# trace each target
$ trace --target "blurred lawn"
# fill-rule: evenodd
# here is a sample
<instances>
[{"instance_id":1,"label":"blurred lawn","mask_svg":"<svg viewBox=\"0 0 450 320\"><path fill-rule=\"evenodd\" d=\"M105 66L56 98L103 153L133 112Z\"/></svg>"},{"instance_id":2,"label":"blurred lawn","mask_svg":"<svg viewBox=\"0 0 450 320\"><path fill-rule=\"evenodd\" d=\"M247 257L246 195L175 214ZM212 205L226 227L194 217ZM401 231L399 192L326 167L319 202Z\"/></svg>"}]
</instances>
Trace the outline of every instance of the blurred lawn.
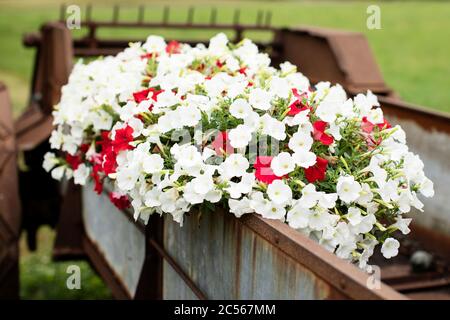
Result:
<instances>
[{"instance_id":1,"label":"blurred lawn","mask_svg":"<svg viewBox=\"0 0 450 320\"><path fill-rule=\"evenodd\" d=\"M196 7L194 22L208 22L210 9L214 6L218 8L218 22L232 22L235 7L241 8L241 22L255 22L258 10L269 10L273 12L272 21L274 25L281 26L315 25L363 32L367 37L387 83L407 101L445 111L450 112L450 3L440 2L432 3L428 1L399 3L395 2L379 2L381 8L382 30L370 30L366 28L367 6L378 2L336 2L257 1L204 1L187 0L183 1L171 1L171 21L186 20L188 7L192 5ZM0 79L9 86L16 116L25 107L28 96L34 54L33 50L24 48L21 41L23 33L37 31L43 22L58 19L60 0L2 0L0 4ZM50 257L53 234L47 227L39 232L39 250L35 253L28 253L23 245L21 264L21 297L31 299L54 298L111 298L110 294L101 281L93 272L85 262L74 262L82 268L82 290L68 290L65 286L67 265L75 263L51 263ZM146 31L129 29L118 31L106 30L99 35L144 39L149 32L160 33L168 38L192 38L210 36L215 32L189 31L164 31L160 30ZM137 4L145 3L147 8L145 18L148 22L161 20L164 3L160 2L140 0L126 1L125 10L121 11L120 19L132 21L137 17ZM109 19L112 15L112 5L109 0L94 1L93 19ZM246 35L252 38L265 38L267 34L251 34ZM70 4L81 4L83 9L85 4L93 1L70 1Z\"/></svg>"},{"instance_id":2,"label":"blurred lawn","mask_svg":"<svg viewBox=\"0 0 450 320\"><path fill-rule=\"evenodd\" d=\"M98 276L94 272L86 261L79 261L61 262L55 263L51 261L51 253L54 237L54 233L49 227L41 227L38 233L38 248L36 252L30 252L26 246L25 235L22 236L20 244L21 255L20 264L20 273L21 287L20 295L22 299L111 299L112 297L109 290ZM66 287L67 278L71 275L66 272L69 265L76 265L80 267L81 279L81 289L77 290L71 290Z\"/></svg>"}]
</instances>

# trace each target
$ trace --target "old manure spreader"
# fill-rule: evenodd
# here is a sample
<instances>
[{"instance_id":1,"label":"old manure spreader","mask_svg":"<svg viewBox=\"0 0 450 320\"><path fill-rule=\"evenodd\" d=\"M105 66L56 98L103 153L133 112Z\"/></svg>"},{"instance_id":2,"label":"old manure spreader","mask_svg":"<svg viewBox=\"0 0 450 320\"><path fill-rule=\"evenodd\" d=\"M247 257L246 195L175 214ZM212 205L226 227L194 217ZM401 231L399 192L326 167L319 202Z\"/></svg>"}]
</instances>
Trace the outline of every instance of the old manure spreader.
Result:
<instances>
[{"instance_id":1,"label":"old manure spreader","mask_svg":"<svg viewBox=\"0 0 450 320\"><path fill-rule=\"evenodd\" d=\"M17 243L21 227L28 231L28 245L35 248L34 234L40 225L49 224L57 229L53 258L57 260L83 258L88 259L118 299L440 299L450 299L450 200L447 187L450 183L450 116L403 102L386 85L363 34L317 28L282 28L270 26L271 14L260 12L255 25L241 24L237 10L232 24L216 23L216 10L212 11L209 24L193 23L194 8L189 11L188 20L182 23L169 22L169 9L165 10L162 22L145 22L144 9L140 8L137 22L120 22L118 7L111 21L102 22L91 19L89 6L87 18L81 23L86 35L75 39L63 22L45 23L37 34L25 34L24 45L36 51L29 106L16 122L12 122L6 88L0 87L0 242L0 297L18 297L17 265L18 255ZM234 35L234 41L239 41L248 32L265 32L271 35L271 41L257 43L259 47L269 53L274 64L289 60L314 83L323 80L342 84L349 95L370 90L377 95L387 117L393 123L402 125L407 134L410 147L422 155L428 175L435 183L436 195L432 201L425 202L426 214L416 214L410 237L402 243L400 256L390 260L372 258L380 265L381 285L376 282L376 275L368 275L324 249L318 244L280 222L267 220L252 214L239 219L220 210L212 215L203 216L199 224L194 211L181 228L169 218L152 217L147 227L132 218L132 212L118 210L103 196L96 195L90 186L80 188L70 183L56 183L42 170L42 157L49 148L47 140L52 128L52 107L59 101L61 87L66 83L75 59L117 54L135 39L104 38L98 35L101 29L128 29L158 29L225 31ZM423 270L417 272L409 258L420 249L431 253L433 261ZM29 169L16 175L16 163L18 153ZM202 40L182 40L194 44Z\"/></svg>"}]
</instances>

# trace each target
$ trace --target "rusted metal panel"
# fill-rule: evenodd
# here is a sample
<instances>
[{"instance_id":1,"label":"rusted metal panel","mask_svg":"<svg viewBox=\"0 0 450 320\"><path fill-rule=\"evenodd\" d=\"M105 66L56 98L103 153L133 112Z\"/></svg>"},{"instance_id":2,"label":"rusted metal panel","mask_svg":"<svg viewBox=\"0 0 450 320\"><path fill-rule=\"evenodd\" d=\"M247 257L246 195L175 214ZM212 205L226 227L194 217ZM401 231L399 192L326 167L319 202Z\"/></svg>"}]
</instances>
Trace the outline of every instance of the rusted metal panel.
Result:
<instances>
[{"instance_id":1,"label":"rusted metal panel","mask_svg":"<svg viewBox=\"0 0 450 320\"><path fill-rule=\"evenodd\" d=\"M86 236L93 243L110 267L121 281L126 289L130 297L134 297L144 262L146 250L146 243L145 236L139 229L136 224L132 222L115 207L110 202L105 195L99 196L92 191L94 186L90 185L83 189L82 195L83 207L83 220Z\"/></svg>"},{"instance_id":2,"label":"rusted metal panel","mask_svg":"<svg viewBox=\"0 0 450 320\"><path fill-rule=\"evenodd\" d=\"M199 222L195 216L189 217L181 227L169 218L165 218L164 245L167 251L180 266L206 295L210 299L324 299L330 296L330 286L311 271L306 268L258 235L231 216L218 211L212 214L204 214ZM170 268L165 264L164 273L164 297L171 297L188 298L193 297L188 290L186 297L182 296L180 292L185 292L184 285L177 278L167 277L166 273L172 274Z\"/></svg>"},{"instance_id":3,"label":"rusted metal panel","mask_svg":"<svg viewBox=\"0 0 450 320\"><path fill-rule=\"evenodd\" d=\"M165 261L163 264L163 299L172 300L198 300L198 298L189 286L181 279L179 275L168 262Z\"/></svg>"},{"instance_id":4,"label":"rusted metal panel","mask_svg":"<svg viewBox=\"0 0 450 320\"><path fill-rule=\"evenodd\" d=\"M60 209L61 199L59 184L50 177L42 167L42 160L45 153L51 149L47 141L53 127L51 113L55 104L60 100L61 88L67 81L72 67L73 55L71 34L63 23L46 23L41 29L42 40L37 51L36 56L30 103L28 107L15 123L18 149L23 152L23 157L27 170L20 172L20 194L23 205L24 221L23 226L27 231L28 245L32 251L36 248L36 232L39 226L46 224L55 227Z\"/></svg>"},{"instance_id":5,"label":"rusted metal panel","mask_svg":"<svg viewBox=\"0 0 450 320\"><path fill-rule=\"evenodd\" d=\"M111 287L119 298L137 298L136 288L146 286L152 294L140 295L140 298L189 299L391 299L404 299L405 297L382 283L380 289L372 290L367 287L368 275L329 252L316 243L281 222L266 220L253 214L239 219L221 210L211 214L204 214L199 221L196 213L191 213L182 228L169 217L151 216L164 224L161 238L150 234L159 233L156 220L143 231L141 223L132 221L130 212L120 211L107 202L106 195L97 196L89 187L83 189L83 220L86 230L84 250L96 268ZM154 264L146 263L149 252L156 253L164 260L160 270ZM150 270L154 278L144 276ZM161 286L161 296L157 295Z\"/></svg>"},{"instance_id":6,"label":"rusted metal panel","mask_svg":"<svg viewBox=\"0 0 450 320\"><path fill-rule=\"evenodd\" d=\"M81 186L73 184L73 181L66 181L65 196L62 202L61 212L58 220L57 231L52 254L54 260L59 260L79 258L84 257L84 253L82 239L83 241L84 230L81 212L82 212L81 201Z\"/></svg>"},{"instance_id":7,"label":"rusted metal panel","mask_svg":"<svg viewBox=\"0 0 450 320\"><path fill-rule=\"evenodd\" d=\"M410 150L420 155L424 163L424 168L426 175L434 182L435 196L432 198L425 198L421 199L425 206L425 213L413 212L414 222L419 225L435 232L442 233L450 237L450 217L449 213L450 203L448 188L450 184L450 116L436 112L427 111L423 108L415 106L393 99L380 97L381 104L385 115L392 124L400 124L406 133L407 140Z\"/></svg>"},{"instance_id":8,"label":"rusted metal panel","mask_svg":"<svg viewBox=\"0 0 450 320\"><path fill-rule=\"evenodd\" d=\"M126 287L123 283L121 278L114 271L101 253L100 249L84 234L82 244L83 242L83 249L91 265L97 272L109 288L111 291L114 298L120 300L133 299Z\"/></svg>"},{"instance_id":9,"label":"rusted metal panel","mask_svg":"<svg viewBox=\"0 0 450 320\"><path fill-rule=\"evenodd\" d=\"M5 85L0 82L0 299L13 299L18 298L19 275L18 274L18 244L20 232L21 218L21 211L18 190L15 141L14 130L12 116L12 109L8 93Z\"/></svg>"},{"instance_id":10,"label":"rusted metal panel","mask_svg":"<svg viewBox=\"0 0 450 320\"><path fill-rule=\"evenodd\" d=\"M149 226L145 227L141 220L134 221L132 211L128 210L126 211L120 211L127 217L137 225L140 231L144 234L146 239L145 258L141 273L140 274L136 291L134 298L139 300L148 299L162 299L162 288L163 278L162 274L163 270L163 256L160 251L162 251L155 244L162 242L163 224L163 220L157 215L152 215L149 219Z\"/></svg>"},{"instance_id":11,"label":"rusted metal panel","mask_svg":"<svg viewBox=\"0 0 450 320\"><path fill-rule=\"evenodd\" d=\"M41 29L42 37L42 44L40 50L40 57L42 57L43 73L42 89L41 93L42 99L40 103L41 108L45 114L50 114L53 110L53 106L60 101L61 93L61 87L67 83L73 64L73 54L72 39L70 31L64 23L52 22L44 25Z\"/></svg>"},{"instance_id":12,"label":"rusted metal panel","mask_svg":"<svg viewBox=\"0 0 450 320\"><path fill-rule=\"evenodd\" d=\"M73 49L71 33L63 23L55 22L51 22L43 25L41 29L40 41L36 55L30 105L24 113L20 116L15 125L18 137L18 142L20 150L30 150L41 143L48 138L52 129L52 119L51 114L54 105L59 102L61 94L61 87L67 83L73 64Z\"/></svg>"},{"instance_id":13,"label":"rusted metal panel","mask_svg":"<svg viewBox=\"0 0 450 320\"><path fill-rule=\"evenodd\" d=\"M17 139L17 146L20 151L30 151L34 150L37 146L47 140L53 128L53 117L50 115L44 115L40 109L30 109L18 119L16 123L17 127L16 131Z\"/></svg>"},{"instance_id":14,"label":"rusted metal panel","mask_svg":"<svg viewBox=\"0 0 450 320\"><path fill-rule=\"evenodd\" d=\"M353 265L331 253L317 243L293 229L286 224L279 221L269 220L253 214L245 216L239 220L259 235L278 248L293 258L302 265L309 270L313 270L316 275L327 282L344 295L353 299L404 299L405 297L381 282L379 289L370 289L366 284L371 280L368 275Z\"/></svg>"},{"instance_id":15,"label":"rusted metal panel","mask_svg":"<svg viewBox=\"0 0 450 320\"><path fill-rule=\"evenodd\" d=\"M277 40L280 44L282 48L282 58L298 66L300 71L314 83L321 81L329 81L333 83L340 83L348 92L355 93L368 90L369 89L377 93L387 94L391 92L385 83L366 39L363 34L352 32L334 30L315 27L300 27L293 29L283 29L277 33Z\"/></svg>"}]
</instances>

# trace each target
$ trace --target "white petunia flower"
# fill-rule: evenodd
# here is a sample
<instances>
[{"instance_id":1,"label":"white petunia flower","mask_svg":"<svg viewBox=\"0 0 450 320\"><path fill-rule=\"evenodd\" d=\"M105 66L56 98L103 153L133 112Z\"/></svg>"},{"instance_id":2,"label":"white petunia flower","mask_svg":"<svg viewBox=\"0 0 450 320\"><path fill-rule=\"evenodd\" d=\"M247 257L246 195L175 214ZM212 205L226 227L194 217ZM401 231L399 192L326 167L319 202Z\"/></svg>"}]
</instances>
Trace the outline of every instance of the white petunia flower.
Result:
<instances>
[{"instance_id":1,"label":"white petunia flower","mask_svg":"<svg viewBox=\"0 0 450 320\"><path fill-rule=\"evenodd\" d=\"M116 179L119 188L124 191L128 191L133 189L139 177L140 172L136 166L130 166L132 167L127 167L122 169L117 172Z\"/></svg>"},{"instance_id":2,"label":"white petunia flower","mask_svg":"<svg viewBox=\"0 0 450 320\"><path fill-rule=\"evenodd\" d=\"M311 209L306 208L300 205L296 205L292 207L292 209L288 211L287 220L288 224L293 228L297 229L304 228L308 227L309 223L309 220L312 214L312 213Z\"/></svg>"},{"instance_id":3,"label":"white petunia flower","mask_svg":"<svg viewBox=\"0 0 450 320\"><path fill-rule=\"evenodd\" d=\"M377 220L374 214L366 214L368 215L364 216L358 224L354 226L351 226L351 230L356 234L364 234L370 232L372 229Z\"/></svg>"},{"instance_id":4,"label":"white petunia flower","mask_svg":"<svg viewBox=\"0 0 450 320\"><path fill-rule=\"evenodd\" d=\"M144 157L142 164L144 172L147 173L152 174L156 172L158 172L162 170L164 166L164 161L160 155L158 154L153 154L149 155L147 153Z\"/></svg>"},{"instance_id":5,"label":"white petunia flower","mask_svg":"<svg viewBox=\"0 0 450 320\"><path fill-rule=\"evenodd\" d=\"M158 36L150 35L145 42L142 47L147 51L151 53L157 53L165 51L166 45L166 43L162 37Z\"/></svg>"},{"instance_id":6,"label":"white petunia flower","mask_svg":"<svg viewBox=\"0 0 450 320\"><path fill-rule=\"evenodd\" d=\"M287 74L292 72L296 72L297 68L297 67L288 61L286 61L280 64L280 69L283 74Z\"/></svg>"},{"instance_id":7,"label":"white petunia flower","mask_svg":"<svg viewBox=\"0 0 450 320\"><path fill-rule=\"evenodd\" d=\"M346 216L351 225L354 226L358 225L362 220L361 210L359 208L355 207L350 207L348 210L347 216Z\"/></svg>"},{"instance_id":8,"label":"white petunia flower","mask_svg":"<svg viewBox=\"0 0 450 320\"><path fill-rule=\"evenodd\" d=\"M289 145L288 143L289 148L295 152L300 151L308 151L310 150L313 143L313 139L311 135L308 133L300 132L296 132L289 141Z\"/></svg>"},{"instance_id":9,"label":"white petunia flower","mask_svg":"<svg viewBox=\"0 0 450 320\"><path fill-rule=\"evenodd\" d=\"M193 106L181 106L177 108L176 112L180 115L181 119L181 123L185 126L193 127L197 125L201 119L201 113L199 109Z\"/></svg>"},{"instance_id":10,"label":"white petunia flower","mask_svg":"<svg viewBox=\"0 0 450 320\"><path fill-rule=\"evenodd\" d=\"M393 201L397 201L399 198L398 182L394 180L390 180L380 185L378 192L381 197L383 201L388 202Z\"/></svg>"},{"instance_id":11,"label":"white petunia flower","mask_svg":"<svg viewBox=\"0 0 450 320\"><path fill-rule=\"evenodd\" d=\"M292 160L299 166L303 168L308 168L312 166L316 163L317 157L313 152L308 151L300 149L292 155Z\"/></svg>"},{"instance_id":12,"label":"white petunia flower","mask_svg":"<svg viewBox=\"0 0 450 320\"><path fill-rule=\"evenodd\" d=\"M367 120L373 124L380 124L384 122L383 110L382 112L381 108L376 108L371 110L370 110L367 116Z\"/></svg>"},{"instance_id":13,"label":"white petunia flower","mask_svg":"<svg viewBox=\"0 0 450 320\"><path fill-rule=\"evenodd\" d=\"M256 88L250 92L249 97L249 101L252 107L256 109L263 110L265 111L271 108L271 105L272 95L268 92L260 88Z\"/></svg>"},{"instance_id":14,"label":"white petunia flower","mask_svg":"<svg viewBox=\"0 0 450 320\"><path fill-rule=\"evenodd\" d=\"M193 186L194 191L199 194L205 195L214 190L215 187L213 179L211 175L206 174L195 177L191 182Z\"/></svg>"},{"instance_id":15,"label":"white petunia flower","mask_svg":"<svg viewBox=\"0 0 450 320\"><path fill-rule=\"evenodd\" d=\"M247 159L240 154L235 153L230 155L226 159L220 166L221 172L222 170L222 175L226 177L226 178L239 177L243 176L246 172L246 171L249 167L249 163Z\"/></svg>"},{"instance_id":16,"label":"white petunia flower","mask_svg":"<svg viewBox=\"0 0 450 320\"><path fill-rule=\"evenodd\" d=\"M284 98L284 99L288 98L288 97L290 93L290 89L287 80L284 78L282 78L275 76L271 79L269 87L269 92L273 95L277 96L280 98Z\"/></svg>"},{"instance_id":17,"label":"white petunia flower","mask_svg":"<svg viewBox=\"0 0 450 320\"><path fill-rule=\"evenodd\" d=\"M404 218L398 217L397 216L396 221L392 226L397 228L405 235L409 233L410 233L409 223L410 224L412 220L411 218Z\"/></svg>"},{"instance_id":18,"label":"white petunia flower","mask_svg":"<svg viewBox=\"0 0 450 320\"><path fill-rule=\"evenodd\" d=\"M262 134L270 136L278 140L283 140L287 137L285 132L286 128L284 123L272 117L268 114L266 113L258 120L260 120L259 127L262 133Z\"/></svg>"},{"instance_id":19,"label":"white petunia flower","mask_svg":"<svg viewBox=\"0 0 450 320\"><path fill-rule=\"evenodd\" d=\"M423 181L420 184L420 188L419 190L422 195L426 197L433 197L434 195L434 185L432 181L428 178L424 177Z\"/></svg>"},{"instance_id":20,"label":"white petunia flower","mask_svg":"<svg viewBox=\"0 0 450 320\"><path fill-rule=\"evenodd\" d=\"M360 185L357 181L355 181L353 176L340 176L338 179L336 189L337 189L337 193L340 199L346 203L350 203L355 201L360 195L361 189L362 189Z\"/></svg>"},{"instance_id":21,"label":"white petunia flower","mask_svg":"<svg viewBox=\"0 0 450 320\"><path fill-rule=\"evenodd\" d=\"M110 130L112 126L113 122L113 119L110 114L102 110L98 110L100 111L95 112L92 117L92 123L95 131L96 130Z\"/></svg>"},{"instance_id":22,"label":"white petunia flower","mask_svg":"<svg viewBox=\"0 0 450 320\"><path fill-rule=\"evenodd\" d=\"M230 212L234 214L236 217L240 218L242 215L253 212L253 210L250 206L250 200L245 197L241 200L229 199L228 203L230 210Z\"/></svg>"},{"instance_id":23,"label":"white petunia flower","mask_svg":"<svg viewBox=\"0 0 450 320\"><path fill-rule=\"evenodd\" d=\"M295 165L293 159L292 159L290 154L286 152L282 152L273 158L271 162L271 167L275 175L281 177L293 171L295 167Z\"/></svg>"},{"instance_id":24,"label":"white petunia flower","mask_svg":"<svg viewBox=\"0 0 450 320\"><path fill-rule=\"evenodd\" d=\"M358 204L365 206L370 202L371 202L373 198L373 194L370 187L367 183L363 183L361 186L360 196L359 197L356 201Z\"/></svg>"},{"instance_id":25,"label":"white petunia flower","mask_svg":"<svg viewBox=\"0 0 450 320\"><path fill-rule=\"evenodd\" d=\"M319 206L324 208L331 209L335 207L338 196L336 193L329 193L329 194L322 192L320 192L319 195L318 204Z\"/></svg>"},{"instance_id":26,"label":"white petunia flower","mask_svg":"<svg viewBox=\"0 0 450 320\"><path fill-rule=\"evenodd\" d=\"M57 180L61 180L63 177L66 170L66 167L64 166L60 166L55 168L51 171L51 175L53 179Z\"/></svg>"},{"instance_id":27,"label":"white petunia flower","mask_svg":"<svg viewBox=\"0 0 450 320\"><path fill-rule=\"evenodd\" d=\"M59 161L54 153L50 152L48 152L44 155L43 168L48 172L57 165Z\"/></svg>"},{"instance_id":28,"label":"white petunia flower","mask_svg":"<svg viewBox=\"0 0 450 320\"><path fill-rule=\"evenodd\" d=\"M74 183L80 185L85 185L88 177L89 177L90 171L88 167L84 164L80 164L76 170L74 170L73 175L74 179Z\"/></svg>"},{"instance_id":29,"label":"white petunia flower","mask_svg":"<svg viewBox=\"0 0 450 320\"><path fill-rule=\"evenodd\" d=\"M400 245L399 241L393 238L387 238L384 242L382 246L381 251L384 257L388 259L389 259L398 255L398 250L400 246Z\"/></svg>"},{"instance_id":30,"label":"white petunia flower","mask_svg":"<svg viewBox=\"0 0 450 320\"><path fill-rule=\"evenodd\" d=\"M292 199L292 189L281 180L275 180L269 185L267 189L267 193L269 197L274 203L279 205L288 204Z\"/></svg>"},{"instance_id":31,"label":"white petunia flower","mask_svg":"<svg viewBox=\"0 0 450 320\"><path fill-rule=\"evenodd\" d=\"M333 221L333 217L337 217L332 215L326 209L318 207L314 209L312 214L309 220L309 226L311 229L320 231L331 225Z\"/></svg>"},{"instance_id":32,"label":"white petunia flower","mask_svg":"<svg viewBox=\"0 0 450 320\"><path fill-rule=\"evenodd\" d=\"M315 206L318 202L321 196L321 194L320 193L316 191L316 188L314 184L307 184L302 190L302 196L299 203L306 208L311 208Z\"/></svg>"},{"instance_id":33,"label":"white petunia flower","mask_svg":"<svg viewBox=\"0 0 450 320\"><path fill-rule=\"evenodd\" d=\"M234 101L230 106L230 113L236 118L240 119L244 119L249 116L249 115L252 111L251 107L247 101L241 98L239 98Z\"/></svg>"},{"instance_id":34,"label":"white petunia flower","mask_svg":"<svg viewBox=\"0 0 450 320\"><path fill-rule=\"evenodd\" d=\"M197 166L202 163L202 156L195 146L191 146L187 145L188 146L184 146L180 147L180 150L176 157L179 165L185 169Z\"/></svg>"},{"instance_id":35,"label":"white petunia flower","mask_svg":"<svg viewBox=\"0 0 450 320\"><path fill-rule=\"evenodd\" d=\"M230 142L231 146L235 148L242 148L247 146L248 145L252 138L252 130L247 126L243 124L239 125L235 128L230 130L228 135Z\"/></svg>"},{"instance_id":36,"label":"white petunia flower","mask_svg":"<svg viewBox=\"0 0 450 320\"><path fill-rule=\"evenodd\" d=\"M202 203L203 202L205 198L205 194L200 193L196 192L195 188L195 184L191 182L188 182L185 186L183 190L183 198L189 203L193 205Z\"/></svg>"},{"instance_id":37,"label":"white petunia flower","mask_svg":"<svg viewBox=\"0 0 450 320\"><path fill-rule=\"evenodd\" d=\"M261 209L263 210L257 213L261 214L264 218L268 219L283 220L284 222L285 213L286 215L286 210L283 205L278 204L274 202L269 202L265 203L267 204Z\"/></svg>"},{"instance_id":38,"label":"white petunia flower","mask_svg":"<svg viewBox=\"0 0 450 320\"><path fill-rule=\"evenodd\" d=\"M220 201L222 199L222 195L223 195L222 191L218 190L210 190L205 196L205 200L206 200L212 203L216 203Z\"/></svg>"}]
</instances>

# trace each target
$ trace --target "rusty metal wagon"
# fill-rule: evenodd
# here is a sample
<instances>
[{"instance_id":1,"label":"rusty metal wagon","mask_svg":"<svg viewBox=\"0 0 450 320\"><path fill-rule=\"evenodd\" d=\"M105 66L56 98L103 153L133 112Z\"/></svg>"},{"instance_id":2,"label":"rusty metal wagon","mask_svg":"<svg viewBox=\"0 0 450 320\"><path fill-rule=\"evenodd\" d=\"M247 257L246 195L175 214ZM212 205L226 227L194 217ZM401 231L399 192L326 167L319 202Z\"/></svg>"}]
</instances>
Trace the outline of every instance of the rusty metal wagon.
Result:
<instances>
[{"instance_id":1,"label":"rusty metal wagon","mask_svg":"<svg viewBox=\"0 0 450 320\"><path fill-rule=\"evenodd\" d=\"M82 26L88 30L85 37L75 39L62 22L46 23L38 33L24 36L24 45L36 48L36 54L30 106L15 124L17 148L23 152L32 170L20 174L21 194L25 226L32 235L41 222L56 226L57 234L53 255L56 260L84 257L89 260L111 289L116 298L129 299L402 299L410 298L450 299L450 220L446 187L450 181L450 116L402 102L385 83L364 36L358 33L312 28L278 28L270 25L270 14L259 13L256 24L246 25L239 23L239 12L232 24L217 24L214 9L209 24L196 24L192 22L193 8L189 12L187 23L168 23L169 10L165 10L163 22L145 23L141 7L136 22L119 22L119 9L115 9L113 20L106 22L93 21L88 15ZM59 100L60 88L66 83L74 57L91 57L118 53L135 39L105 39L96 35L100 28L128 28L215 29L233 32L237 41L247 32L256 30L272 33L272 41L257 44L269 53L274 63L290 60L313 82L321 80L341 83L350 96L369 89L377 95L389 120L402 125L408 135L410 147L423 156L429 176L435 182L436 198L426 203L427 213L416 216L410 239L404 241L400 257L388 261L380 260L382 284L374 283L374 278L330 253L316 243L280 222L266 220L256 215L250 215L237 219L222 210L198 219L193 211L182 228L169 219L152 216L147 226L135 221L130 212L117 210L102 196L96 196L90 187L81 188L69 183L59 185L49 179L42 178L38 183L45 192L36 200L22 185L33 187L36 177L43 177L39 159L49 147L45 141L51 130L51 107ZM419 248L433 252L435 264L424 272L414 272L409 262L410 255ZM191 43L202 42L198 40L183 41ZM31 236L28 244L35 245Z\"/></svg>"}]
</instances>

